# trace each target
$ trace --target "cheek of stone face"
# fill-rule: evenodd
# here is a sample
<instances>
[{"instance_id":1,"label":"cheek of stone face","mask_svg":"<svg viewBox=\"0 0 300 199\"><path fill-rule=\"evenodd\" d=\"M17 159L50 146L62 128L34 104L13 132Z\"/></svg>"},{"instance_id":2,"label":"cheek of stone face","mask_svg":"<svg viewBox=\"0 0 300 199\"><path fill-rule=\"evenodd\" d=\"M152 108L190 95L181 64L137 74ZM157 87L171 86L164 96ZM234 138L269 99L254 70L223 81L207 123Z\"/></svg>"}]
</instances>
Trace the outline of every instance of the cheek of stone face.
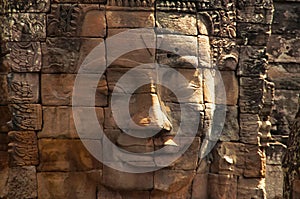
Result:
<instances>
[{"instance_id":1,"label":"cheek of stone face","mask_svg":"<svg viewBox=\"0 0 300 199\"><path fill-rule=\"evenodd\" d=\"M202 72L198 69L175 69L177 70L171 73L166 73L161 76L161 80L160 81L162 85L168 85L172 86L171 88L167 88L164 86L160 86L160 94L162 101L166 102L185 103L189 103L202 104L203 102L202 79ZM181 81L183 76L184 80L185 81Z\"/></svg>"}]
</instances>

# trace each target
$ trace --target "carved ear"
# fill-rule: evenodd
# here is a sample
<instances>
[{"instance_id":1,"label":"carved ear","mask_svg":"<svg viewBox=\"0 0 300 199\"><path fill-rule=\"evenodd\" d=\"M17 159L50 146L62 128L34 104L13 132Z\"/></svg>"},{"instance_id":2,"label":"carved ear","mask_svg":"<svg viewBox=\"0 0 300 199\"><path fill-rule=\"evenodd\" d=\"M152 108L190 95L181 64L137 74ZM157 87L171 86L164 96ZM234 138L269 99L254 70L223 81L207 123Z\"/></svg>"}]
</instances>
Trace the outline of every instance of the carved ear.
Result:
<instances>
[{"instance_id":1,"label":"carved ear","mask_svg":"<svg viewBox=\"0 0 300 199\"><path fill-rule=\"evenodd\" d=\"M198 16L198 28L200 33L203 34L208 35L212 35L213 31L213 25L211 16L207 13L202 12L204 13L199 13Z\"/></svg>"}]
</instances>

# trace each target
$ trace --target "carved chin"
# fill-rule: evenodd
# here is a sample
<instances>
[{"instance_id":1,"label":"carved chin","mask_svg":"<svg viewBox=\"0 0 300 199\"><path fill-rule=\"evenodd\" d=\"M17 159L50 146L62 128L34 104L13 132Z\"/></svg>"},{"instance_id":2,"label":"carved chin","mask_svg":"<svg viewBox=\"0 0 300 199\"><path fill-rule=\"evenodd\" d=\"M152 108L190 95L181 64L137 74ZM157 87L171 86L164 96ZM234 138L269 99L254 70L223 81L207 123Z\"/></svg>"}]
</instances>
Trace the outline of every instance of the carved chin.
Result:
<instances>
[{"instance_id":1,"label":"carved chin","mask_svg":"<svg viewBox=\"0 0 300 199\"><path fill-rule=\"evenodd\" d=\"M163 169L153 172L144 173L138 174L126 173L122 172L106 167L105 167L103 171L103 183L102 185L114 191L148 191L167 194L171 194L176 193L186 188L190 187L190 186L195 175L195 171L172 170L168 169Z\"/></svg>"}]
</instances>

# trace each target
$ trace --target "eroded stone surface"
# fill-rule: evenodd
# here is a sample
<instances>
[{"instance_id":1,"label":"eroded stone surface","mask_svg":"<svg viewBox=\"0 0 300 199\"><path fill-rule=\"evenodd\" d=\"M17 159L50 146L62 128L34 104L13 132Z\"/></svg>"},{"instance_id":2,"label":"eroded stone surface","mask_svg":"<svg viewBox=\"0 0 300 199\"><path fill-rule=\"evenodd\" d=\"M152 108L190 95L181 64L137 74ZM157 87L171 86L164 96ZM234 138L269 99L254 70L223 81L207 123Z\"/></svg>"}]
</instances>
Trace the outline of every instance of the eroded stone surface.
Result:
<instances>
[{"instance_id":1,"label":"eroded stone surface","mask_svg":"<svg viewBox=\"0 0 300 199\"><path fill-rule=\"evenodd\" d=\"M92 74L98 71L98 73L103 72L105 68L106 64L105 53L105 48L103 39L97 38L89 38L91 39L83 38L82 39L76 38L67 38L64 37L60 38L47 38L46 43L42 43L43 57L43 62L42 73L77 73L80 67L81 73L85 73ZM97 57L91 55L89 58L87 57L95 47L100 45L103 45L96 53Z\"/></svg>"},{"instance_id":2,"label":"eroded stone surface","mask_svg":"<svg viewBox=\"0 0 300 199\"><path fill-rule=\"evenodd\" d=\"M4 20L5 19L2 20L6 23L0 24L3 29L3 40L8 41L41 41L45 39L46 35L46 18L45 14L27 13L15 13L10 15Z\"/></svg>"},{"instance_id":3,"label":"eroded stone surface","mask_svg":"<svg viewBox=\"0 0 300 199\"><path fill-rule=\"evenodd\" d=\"M106 33L106 23L104 13L104 11L96 4L87 5L83 4L51 4L51 13L47 15L47 35L52 36L79 36L100 37L104 37Z\"/></svg>"},{"instance_id":4,"label":"eroded stone surface","mask_svg":"<svg viewBox=\"0 0 300 199\"><path fill-rule=\"evenodd\" d=\"M33 73L13 73L8 76L9 96L9 102L12 103L28 104L31 103L38 103L39 99L39 94L40 90L39 85L40 85L39 78L39 74Z\"/></svg>"},{"instance_id":5,"label":"eroded stone surface","mask_svg":"<svg viewBox=\"0 0 300 199\"><path fill-rule=\"evenodd\" d=\"M107 11L106 14L108 27L111 28L139 28L150 27L154 27L155 24L154 19L154 13L152 12L140 12L136 13L136 12L116 11Z\"/></svg>"},{"instance_id":6,"label":"eroded stone surface","mask_svg":"<svg viewBox=\"0 0 300 199\"><path fill-rule=\"evenodd\" d=\"M212 198L216 198L214 199L221 198L233 198L233 199L237 198L236 194L237 188L237 177L233 175L223 175L213 174L209 174L208 177L208 184L211 185L208 189L208 193L211 199Z\"/></svg>"},{"instance_id":7,"label":"eroded stone surface","mask_svg":"<svg viewBox=\"0 0 300 199\"><path fill-rule=\"evenodd\" d=\"M42 112L41 105L37 104L10 104L9 107L12 114L12 128L15 130L40 130L42 126Z\"/></svg>"},{"instance_id":8,"label":"eroded stone surface","mask_svg":"<svg viewBox=\"0 0 300 199\"><path fill-rule=\"evenodd\" d=\"M11 168L9 169L8 188L8 193L7 197L10 198L35 198L38 196L37 193L37 189L38 185L37 184L36 173L36 169L33 165L28 167L17 167Z\"/></svg>"},{"instance_id":9,"label":"eroded stone surface","mask_svg":"<svg viewBox=\"0 0 300 199\"><path fill-rule=\"evenodd\" d=\"M42 105L72 105L72 96L74 83L76 76L75 74L43 74L41 80ZM87 85L85 86L81 85L80 88L77 92L78 96L81 100L76 103L77 105L86 106L107 106L107 94L108 90L107 89L106 80L102 79L98 83L99 75L92 74L88 74L84 75L83 74L76 78L81 78L82 84ZM88 89L86 90L96 89L95 100L95 104L92 104L91 99L84 96L83 95L86 91L80 89Z\"/></svg>"},{"instance_id":10,"label":"eroded stone surface","mask_svg":"<svg viewBox=\"0 0 300 199\"><path fill-rule=\"evenodd\" d=\"M88 198L92 198L96 199L97 191L97 187L101 179L102 171L92 171L90 172L42 172L37 174L38 185L38 197L47 199L56 198L76 198L81 199Z\"/></svg>"},{"instance_id":11,"label":"eroded stone surface","mask_svg":"<svg viewBox=\"0 0 300 199\"><path fill-rule=\"evenodd\" d=\"M8 133L9 137L9 145L8 143L9 148L8 150L10 157L10 165L11 167L18 166L29 166L38 165L39 161L37 142L37 138L35 132L31 131L11 131Z\"/></svg>"},{"instance_id":12,"label":"eroded stone surface","mask_svg":"<svg viewBox=\"0 0 300 199\"><path fill-rule=\"evenodd\" d=\"M17 72L39 72L41 69L42 62L41 47L40 42L9 42L5 45L9 52L9 56L4 60L4 62L12 71Z\"/></svg>"},{"instance_id":13,"label":"eroded stone surface","mask_svg":"<svg viewBox=\"0 0 300 199\"><path fill-rule=\"evenodd\" d=\"M38 138L80 138L76 130L73 115L73 111L77 111L76 113L80 114L80 113L84 114L83 112L87 110L87 109L91 111L95 111L98 117L98 121L94 122L87 118L83 115L77 120L77 123L84 132L81 132L81 138L93 138L95 139L101 137L101 136L93 127L100 125L103 126L104 116L104 112L102 108L98 107L95 108L91 107L84 107L72 110L72 107L62 106L53 107L43 106L43 115L44 121L42 131L38 133ZM54 123L57 125L53 126L53 124Z\"/></svg>"},{"instance_id":14,"label":"eroded stone surface","mask_svg":"<svg viewBox=\"0 0 300 199\"><path fill-rule=\"evenodd\" d=\"M41 139L38 143L40 154L40 163L38 167L38 171L63 171L67 172L76 171L87 171L95 169L102 169L102 164L91 155L84 146L80 140L70 140L58 139L54 140L50 139ZM99 146L100 147L93 152L97 153L101 153L102 148L101 140L89 140L90 144Z\"/></svg>"},{"instance_id":15,"label":"eroded stone surface","mask_svg":"<svg viewBox=\"0 0 300 199\"><path fill-rule=\"evenodd\" d=\"M166 32L172 32L178 34L197 35L196 15L188 14L171 13L167 12L157 12L156 15L157 20L156 22L158 27L167 29Z\"/></svg>"},{"instance_id":16,"label":"eroded stone surface","mask_svg":"<svg viewBox=\"0 0 300 199\"><path fill-rule=\"evenodd\" d=\"M144 173L138 174L140 173L127 173L118 171L113 169L106 166L104 166L103 169L103 185L107 186L114 190L149 190L153 189L153 172Z\"/></svg>"}]
</instances>

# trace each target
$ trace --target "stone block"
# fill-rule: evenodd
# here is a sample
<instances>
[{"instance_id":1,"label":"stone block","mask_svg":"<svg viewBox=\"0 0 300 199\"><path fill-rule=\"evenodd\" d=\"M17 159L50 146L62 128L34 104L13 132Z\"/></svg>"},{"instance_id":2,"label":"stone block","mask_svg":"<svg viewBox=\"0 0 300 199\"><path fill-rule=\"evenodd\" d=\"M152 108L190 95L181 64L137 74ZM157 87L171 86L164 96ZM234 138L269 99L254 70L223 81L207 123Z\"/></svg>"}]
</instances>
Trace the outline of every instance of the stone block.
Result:
<instances>
[{"instance_id":1,"label":"stone block","mask_svg":"<svg viewBox=\"0 0 300 199\"><path fill-rule=\"evenodd\" d=\"M12 114L12 128L15 130L41 130L42 124L42 109L40 104L10 104L9 107Z\"/></svg>"},{"instance_id":2,"label":"stone block","mask_svg":"<svg viewBox=\"0 0 300 199\"><path fill-rule=\"evenodd\" d=\"M298 106L298 99L297 95L299 94L299 90L286 90L276 89L275 94L275 105L274 109L272 113L272 124L276 126L272 128L272 134L288 135L290 131L288 126L292 125L292 121L294 121L294 118L297 112L297 108L294 108ZM290 80L286 78L286 81Z\"/></svg>"},{"instance_id":3,"label":"stone block","mask_svg":"<svg viewBox=\"0 0 300 199\"><path fill-rule=\"evenodd\" d=\"M46 42L42 44L43 56L43 62L42 73L77 73L80 67L80 73L85 73L92 74L97 73L104 72L106 66L105 51L105 47L103 43L103 39L99 38L63 38L47 38ZM97 57L94 56L94 54L90 54L95 47L97 47L97 52L96 50ZM103 45L104 46L98 46Z\"/></svg>"},{"instance_id":4,"label":"stone block","mask_svg":"<svg viewBox=\"0 0 300 199\"><path fill-rule=\"evenodd\" d=\"M97 189L98 185L101 180L101 171L94 170L96 171L84 172L40 172L37 174L38 186L38 197L43 199L60 198L74 198L83 199L87 198L96 199Z\"/></svg>"},{"instance_id":5,"label":"stone block","mask_svg":"<svg viewBox=\"0 0 300 199\"><path fill-rule=\"evenodd\" d=\"M0 94L1 92L0 100L0 104L3 105L7 105L8 103L8 87L7 76L5 75L0 75Z\"/></svg>"},{"instance_id":6,"label":"stone block","mask_svg":"<svg viewBox=\"0 0 300 199\"><path fill-rule=\"evenodd\" d=\"M213 61L211 57L211 50L210 41L208 36L200 35L198 37L198 55L199 67L204 67L211 68L212 66L212 61Z\"/></svg>"},{"instance_id":7,"label":"stone block","mask_svg":"<svg viewBox=\"0 0 300 199\"><path fill-rule=\"evenodd\" d=\"M235 106L226 106L226 116L224 125L220 139L222 141L235 141L239 140L239 129L238 112L238 108Z\"/></svg>"},{"instance_id":8,"label":"stone block","mask_svg":"<svg viewBox=\"0 0 300 199\"><path fill-rule=\"evenodd\" d=\"M8 124L9 121L11 121L11 114L9 109L8 106L0 106L0 116L1 114L0 123L0 132L7 132L11 129L10 128Z\"/></svg>"},{"instance_id":9,"label":"stone block","mask_svg":"<svg viewBox=\"0 0 300 199\"><path fill-rule=\"evenodd\" d=\"M157 11L159 12L156 12L156 23L158 28L163 28L162 32L160 33L171 33L180 34L193 35L197 35L197 25L196 14L179 13L175 12L174 13Z\"/></svg>"},{"instance_id":10,"label":"stone block","mask_svg":"<svg viewBox=\"0 0 300 199\"><path fill-rule=\"evenodd\" d=\"M205 106L205 113L203 129L204 128L203 134L205 135L205 139L209 142L214 143L212 142L217 142L220 138L223 132L224 124L224 123L226 119L226 105L217 105L209 103L206 103ZM210 146L205 146L208 147L210 150L213 146L210 149Z\"/></svg>"},{"instance_id":11,"label":"stone block","mask_svg":"<svg viewBox=\"0 0 300 199\"><path fill-rule=\"evenodd\" d=\"M266 188L265 186L267 197L270 198L283 198L283 183L284 179L283 178L283 174L282 167L279 165L267 165L266 168Z\"/></svg>"},{"instance_id":12,"label":"stone block","mask_svg":"<svg viewBox=\"0 0 300 199\"><path fill-rule=\"evenodd\" d=\"M266 49L265 47L245 46L241 46L240 49L240 57L238 67L238 75L245 76L259 77L265 74L266 73L267 65L267 60Z\"/></svg>"},{"instance_id":13,"label":"stone block","mask_svg":"<svg viewBox=\"0 0 300 199\"><path fill-rule=\"evenodd\" d=\"M37 139L36 135L34 131L11 131L8 133L9 137L9 145L8 143L9 148L8 150L10 157L10 165L11 167L22 166L34 166L39 164L39 157L37 143Z\"/></svg>"},{"instance_id":14,"label":"stone block","mask_svg":"<svg viewBox=\"0 0 300 199\"><path fill-rule=\"evenodd\" d=\"M252 145L245 145L246 149L245 157L245 165L243 175L244 176L247 178L260 178L265 177L266 169L265 167L266 163L266 157L263 151L260 150L258 146Z\"/></svg>"},{"instance_id":15,"label":"stone block","mask_svg":"<svg viewBox=\"0 0 300 199\"><path fill-rule=\"evenodd\" d=\"M284 152L285 154L286 149L283 144L279 144L273 143L275 144L270 143L270 145L266 150L266 161L267 165L271 165L269 166L276 165L281 165L282 163L282 159ZM267 171L268 173L268 170Z\"/></svg>"},{"instance_id":16,"label":"stone block","mask_svg":"<svg viewBox=\"0 0 300 199\"><path fill-rule=\"evenodd\" d=\"M196 56L196 58L198 54L197 37L195 36L180 35L164 34L159 34L161 35L157 35L157 49L165 49L173 53L174 54L175 53L182 56ZM164 52L164 51L160 50L159 53Z\"/></svg>"},{"instance_id":17,"label":"stone block","mask_svg":"<svg viewBox=\"0 0 300 199\"><path fill-rule=\"evenodd\" d=\"M8 81L9 99L10 103L17 103L21 104L38 103L39 101L39 94L40 86L39 88L40 83L39 78L39 74L35 73L11 73L8 77Z\"/></svg>"},{"instance_id":18,"label":"stone block","mask_svg":"<svg viewBox=\"0 0 300 199\"><path fill-rule=\"evenodd\" d=\"M235 71L237 67L239 59L239 47L236 43L235 39L224 38L214 37L210 37L210 44L212 48L211 54L213 65L213 67L217 68L220 70L226 70ZM202 46L199 46L199 49L202 49Z\"/></svg>"},{"instance_id":19,"label":"stone block","mask_svg":"<svg viewBox=\"0 0 300 199\"><path fill-rule=\"evenodd\" d=\"M109 10L143 10L141 11L148 10L152 10L155 8L153 8L155 4L154 1L150 0L140 1L132 1L122 0L118 1L112 0L108 0L107 5L108 5L107 8Z\"/></svg>"},{"instance_id":20,"label":"stone block","mask_svg":"<svg viewBox=\"0 0 300 199\"><path fill-rule=\"evenodd\" d=\"M154 176L154 190L169 193L175 193L179 191L185 187L189 187L190 186L195 175L195 171L172 170L162 169L163 170L155 171Z\"/></svg>"},{"instance_id":21,"label":"stone block","mask_svg":"<svg viewBox=\"0 0 300 199\"><path fill-rule=\"evenodd\" d=\"M258 1L254 0L242 0L238 2L237 1L237 6L240 8L245 7L246 5L246 7L250 6L250 7L252 6L261 7L266 9L268 9L266 8L271 9L273 5L273 1L267 0L262 0Z\"/></svg>"},{"instance_id":22,"label":"stone block","mask_svg":"<svg viewBox=\"0 0 300 199\"><path fill-rule=\"evenodd\" d=\"M163 102L168 102L173 103L179 102L183 104L195 104L193 105L199 104L203 104L203 94L202 81L203 77L202 75L202 71L198 69L177 69L175 70L164 70L158 71L159 78L158 82L161 86L159 88L160 96Z\"/></svg>"},{"instance_id":23,"label":"stone block","mask_svg":"<svg viewBox=\"0 0 300 199\"><path fill-rule=\"evenodd\" d=\"M148 191L117 191L111 190L102 186L99 189L97 196L97 199L112 199L110 198L117 199L124 199L141 198L150 198L150 192Z\"/></svg>"},{"instance_id":24,"label":"stone block","mask_svg":"<svg viewBox=\"0 0 300 199\"><path fill-rule=\"evenodd\" d=\"M237 103L239 89L238 86L238 81L236 76L234 72L232 71L220 71L212 69L204 69L203 73L204 81L203 86L204 84L204 101L210 103L223 105L227 104L228 105L236 105Z\"/></svg>"},{"instance_id":25,"label":"stone block","mask_svg":"<svg viewBox=\"0 0 300 199\"><path fill-rule=\"evenodd\" d=\"M107 23L109 28L138 28L155 27L154 14L153 12L149 11L136 12L116 11L107 11L106 13Z\"/></svg>"},{"instance_id":26,"label":"stone block","mask_svg":"<svg viewBox=\"0 0 300 199\"><path fill-rule=\"evenodd\" d=\"M140 138L127 135L129 134L123 133L118 136L117 141L118 147L119 147L127 151L129 151L135 153L143 153L152 152L154 151L154 147L153 142L151 138Z\"/></svg>"},{"instance_id":27,"label":"stone block","mask_svg":"<svg viewBox=\"0 0 300 199\"><path fill-rule=\"evenodd\" d=\"M5 47L6 47L9 53L9 55L4 61L7 66L13 71L16 72L39 72L41 69L42 62L41 47L40 42L7 42Z\"/></svg>"},{"instance_id":28,"label":"stone block","mask_svg":"<svg viewBox=\"0 0 300 199\"><path fill-rule=\"evenodd\" d=\"M270 62L294 63L300 63L300 53L298 49L299 49L300 45L300 41L299 37L295 37L294 35L282 35L272 34L268 45L268 50L267 50Z\"/></svg>"},{"instance_id":29,"label":"stone block","mask_svg":"<svg viewBox=\"0 0 300 199\"><path fill-rule=\"evenodd\" d=\"M237 105L238 99L239 88L238 83L237 76L236 78L235 72L227 71L220 71L220 73L222 80L219 80L223 82L226 94L226 104L229 105ZM222 104L223 99L219 100L218 101L219 97L218 97L215 103ZM217 80L216 84L218 85L218 79ZM216 92L218 92L217 90Z\"/></svg>"},{"instance_id":30,"label":"stone block","mask_svg":"<svg viewBox=\"0 0 300 199\"><path fill-rule=\"evenodd\" d=\"M208 174L196 174L196 176L194 177L192 189L192 198L195 199L208 199L208 192L207 194L208 186Z\"/></svg>"},{"instance_id":31,"label":"stone block","mask_svg":"<svg viewBox=\"0 0 300 199\"><path fill-rule=\"evenodd\" d=\"M240 80L240 87L239 104L241 113L249 113L254 114L259 113L260 109L261 109L263 96L264 80L261 78L257 78L241 77Z\"/></svg>"},{"instance_id":32,"label":"stone block","mask_svg":"<svg viewBox=\"0 0 300 199\"><path fill-rule=\"evenodd\" d=\"M37 198L37 192L38 186L37 181L36 170L35 166L28 166L26 167L18 167L10 168L9 174L8 185L7 183L8 189L8 193L7 198Z\"/></svg>"},{"instance_id":33,"label":"stone block","mask_svg":"<svg viewBox=\"0 0 300 199\"><path fill-rule=\"evenodd\" d=\"M127 173L116 170L106 166L104 166L103 169L103 180L102 182L105 186L110 188L114 190L137 190L135 191L144 190L149 190L153 189L153 172L143 173Z\"/></svg>"},{"instance_id":34,"label":"stone block","mask_svg":"<svg viewBox=\"0 0 300 199\"><path fill-rule=\"evenodd\" d=\"M269 77L271 81L275 83L276 90L278 90L276 93L280 94L282 89L283 90L288 90L293 93L293 90L300 90L300 80L299 82L300 75L299 64L297 63L275 63L270 65L268 69L268 77ZM287 91L282 91L282 92L286 92Z\"/></svg>"},{"instance_id":35,"label":"stone block","mask_svg":"<svg viewBox=\"0 0 300 199\"><path fill-rule=\"evenodd\" d=\"M178 170L191 171L196 170L196 169L198 165L198 159L200 148L200 139L201 138L198 137L194 138L185 138L181 138L180 137L178 141L175 142L181 147L186 147L184 148L188 147L181 144L191 144L187 149L186 151L179 151L170 147L171 151L168 151L167 147L164 148L162 152L157 153L155 157L154 156L154 160L157 166L162 167L167 167L171 170ZM166 161L171 160L172 160L181 153L183 154L171 163L172 164L166 165Z\"/></svg>"},{"instance_id":36,"label":"stone block","mask_svg":"<svg viewBox=\"0 0 300 199\"><path fill-rule=\"evenodd\" d=\"M41 96L43 105L72 105L73 86L74 86L75 78L78 78L78 84L81 84L76 88L78 88L76 97L77 101L73 103L79 106L107 106L107 97L108 91L105 78L102 78L99 82L99 75L93 74L83 74L79 75L71 74L43 74L41 80ZM92 104L92 99L85 96L87 92L89 93L95 89L96 90L95 97L95 104Z\"/></svg>"},{"instance_id":37,"label":"stone block","mask_svg":"<svg viewBox=\"0 0 300 199\"><path fill-rule=\"evenodd\" d=\"M75 127L72 107L62 106L53 107L43 106L43 119L44 121L42 131L39 132L38 135L39 138L80 138ZM95 111L98 119L97 121L92 121L91 118L88 118L84 115L80 115L79 119L77 120L77 124L80 125L80 130L82 130L80 136L82 138L91 139L95 139L101 137L100 133L96 131L96 126L100 125L103 129L104 116L104 112L103 108L97 107L93 108L93 107L79 107L74 109L77 111L81 111L76 113L84 112L82 114L88 109L91 111Z\"/></svg>"},{"instance_id":38,"label":"stone block","mask_svg":"<svg viewBox=\"0 0 300 199\"><path fill-rule=\"evenodd\" d=\"M198 29L201 35L206 33L205 28L201 28L204 26L202 24L207 25L206 29L210 32L208 34L213 36L222 37L235 38L237 33L236 32L236 12L233 10L225 10L221 9L223 10L216 10L201 12L198 13L198 19L199 17L198 24ZM213 24L210 28L208 24ZM226 3L229 5L231 4Z\"/></svg>"},{"instance_id":39,"label":"stone block","mask_svg":"<svg viewBox=\"0 0 300 199\"><path fill-rule=\"evenodd\" d=\"M237 184L237 176L231 175L210 174L209 174L208 177L208 184L210 185L208 189L208 197L212 199L229 198L235 199L237 198L236 194L238 185Z\"/></svg>"},{"instance_id":40,"label":"stone block","mask_svg":"<svg viewBox=\"0 0 300 199\"><path fill-rule=\"evenodd\" d=\"M45 14L29 13L13 13L6 18L1 20L5 23L1 24L0 28L2 27L3 32L3 36L2 40L5 41L42 41L45 39L46 35L46 16Z\"/></svg>"},{"instance_id":41,"label":"stone block","mask_svg":"<svg viewBox=\"0 0 300 199\"><path fill-rule=\"evenodd\" d=\"M240 143L223 142L219 144L218 144L212 152L214 159L212 163L211 170L213 173L217 173L226 175L231 175L231 174L239 176L243 174L243 171L245 167L245 145L244 145Z\"/></svg>"},{"instance_id":42,"label":"stone block","mask_svg":"<svg viewBox=\"0 0 300 199\"><path fill-rule=\"evenodd\" d=\"M153 199L187 199L191 198L190 187L191 186L187 186L174 193L168 193L160 191L155 190L151 191L151 193L150 198Z\"/></svg>"},{"instance_id":43,"label":"stone block","mask_svg":"<svg viewBox=\"0 0 300 199\"><path fill-rule=\"evenodd\" d=\"M149 64L143 68L152 68L156 67L150 65L155 63L156 47L156 34L153 29L135 29L122 28L118 29L108 29L109 38L106 41L107 67L126 68L132 68L144 64ZM118 46L118 48L115 47Z\"/></svg>"},{"instance_id":44,"label":"stone block","mask_svg":"<svg viewBox=\"0 0 300 199\"><path fill-rule=\"evenodd\" d=\"M292 3L293 1L288 2L284 2L285 0L281 2L275 2L274 5L274 9L275 9L273 22L272 27L272 34L295 34L299 35L300 33L299 26L300 14L299 5ZM294 0L294 2L296 1L298 0Z\"/></svg>"},{"instance_id":45,"label":"stone block","mask_svg":"<svg viewBox=\"0 0 300 199\"><path fill-rule=\"evenodd\" d=\"M237 3L240 4L238 9L237 10L237 21L240 22L250 23L267 24L271 24L273 19L273 11L272 6L268 7L259 6L259 4L248 5L244 5L248 3L246 2L243 6L242 4L244 3Z\"/></svg>"},{"instance_id":46,"label":"stone block","mask_svg":"<svg viewBox=\"0 0 300 199\"><path fill-rule=\"evenodd\" d=\"M271 26L269 25L262 24L242 23L237 23L237 43L240 45L247 45L262 46L266 46L271 32Z\"/></svg>"},{"instance_id":47,"label":"stone block","mask_svg":"<svg viewBox=\"0 0 300 199\"><path fill-rule=\"evenodd\" d=\"M115 95L116 93L116 99L128 96L134 93L137 94L141 94L150 93L151 85L150 86L151 79L157 78L156 77L156 73L154 69L143 69L145 68L139 69L135 69L135 71L134 72L130 72L130 68L108 68L107 71L107 80L109 91L114 92ZM125 75L127 76L122 76Z\"/></svg>"},{"instance_id":48,"label":"stone block","mask_svg":"<svg viewBox=\"0 0 300 199\"><path fill-rule=\"evenodd\" d=\"M183 103L181 105L174 103L167 103L169 102L165 103L167 111L167 115L172 118L172 131L179 135L183 137L191 137L197 135L197 136L201 136L203 135L204 111L204 106L203 104ZM179 128L180 125L180 130Z\"/></svg>"},{"instance_id":49,"label":"stone block","mask_svg":"<svg viewBox=\"0 0 300 199\"><path fill-rule=\"evenodd\" d=\"M232 174L238 176L242 175L246 177L257 177L257 178L265 176L265 162L266 160L265 156L258 146L254 145L237 143L226 142L222 142L216 146L212 153L214 158L211 169L212 172L222 174Z\"/></svg>"},{"instance_id":50,"label":"stone block","mask_svg":"<svg viewBox=\"0 0 300 199\"><path fill-rule=\"evenodd\" d=\"M260 120L259 116L256 114L240 114L240 141L244 143L255 144L259 143L258 142L258 134L260 126L259 122Z\"/></svg>"},{"instance_id":51,"label":"stone block","mask_svg":"<svg viewBox=\"0 0 300 199\"><path fill-rule=\"evenodd\" d=\"M51 13L47 15L47 36L73 36L104 37L106 34L106 23L104 11L96 4L51 4Z\"/></svg>"},{"instance_id":52,"label":"stone block","mask_svg":"<svg viewBox=\"0 0 300 199\"><path fill-rule=\"evenodd\" d=\"M266 196L264 188L265 184L265 179L260 179L252 178L246 179L248 178L239 178L238 181L237 194L237 198L265 198Z\"/></svg>"},{"instance_id":53,"label":"stone block","mask_svg":"<svg viewBox=\"0 0 300 199\"><path fill-rule=\"evenodd\" d=\"M101 163L93 157L80 140L54 139L56 140L48 139L40 139L38 143L40 154L40 163L38 167L38 171L87 171L97 169L102 169L102 163ZM102 147L101 140L85 140L85 143L89 143L92 145L99 145L99 148L92 152L96 153L101 154Z\"/></svg>"}]
</instances>

